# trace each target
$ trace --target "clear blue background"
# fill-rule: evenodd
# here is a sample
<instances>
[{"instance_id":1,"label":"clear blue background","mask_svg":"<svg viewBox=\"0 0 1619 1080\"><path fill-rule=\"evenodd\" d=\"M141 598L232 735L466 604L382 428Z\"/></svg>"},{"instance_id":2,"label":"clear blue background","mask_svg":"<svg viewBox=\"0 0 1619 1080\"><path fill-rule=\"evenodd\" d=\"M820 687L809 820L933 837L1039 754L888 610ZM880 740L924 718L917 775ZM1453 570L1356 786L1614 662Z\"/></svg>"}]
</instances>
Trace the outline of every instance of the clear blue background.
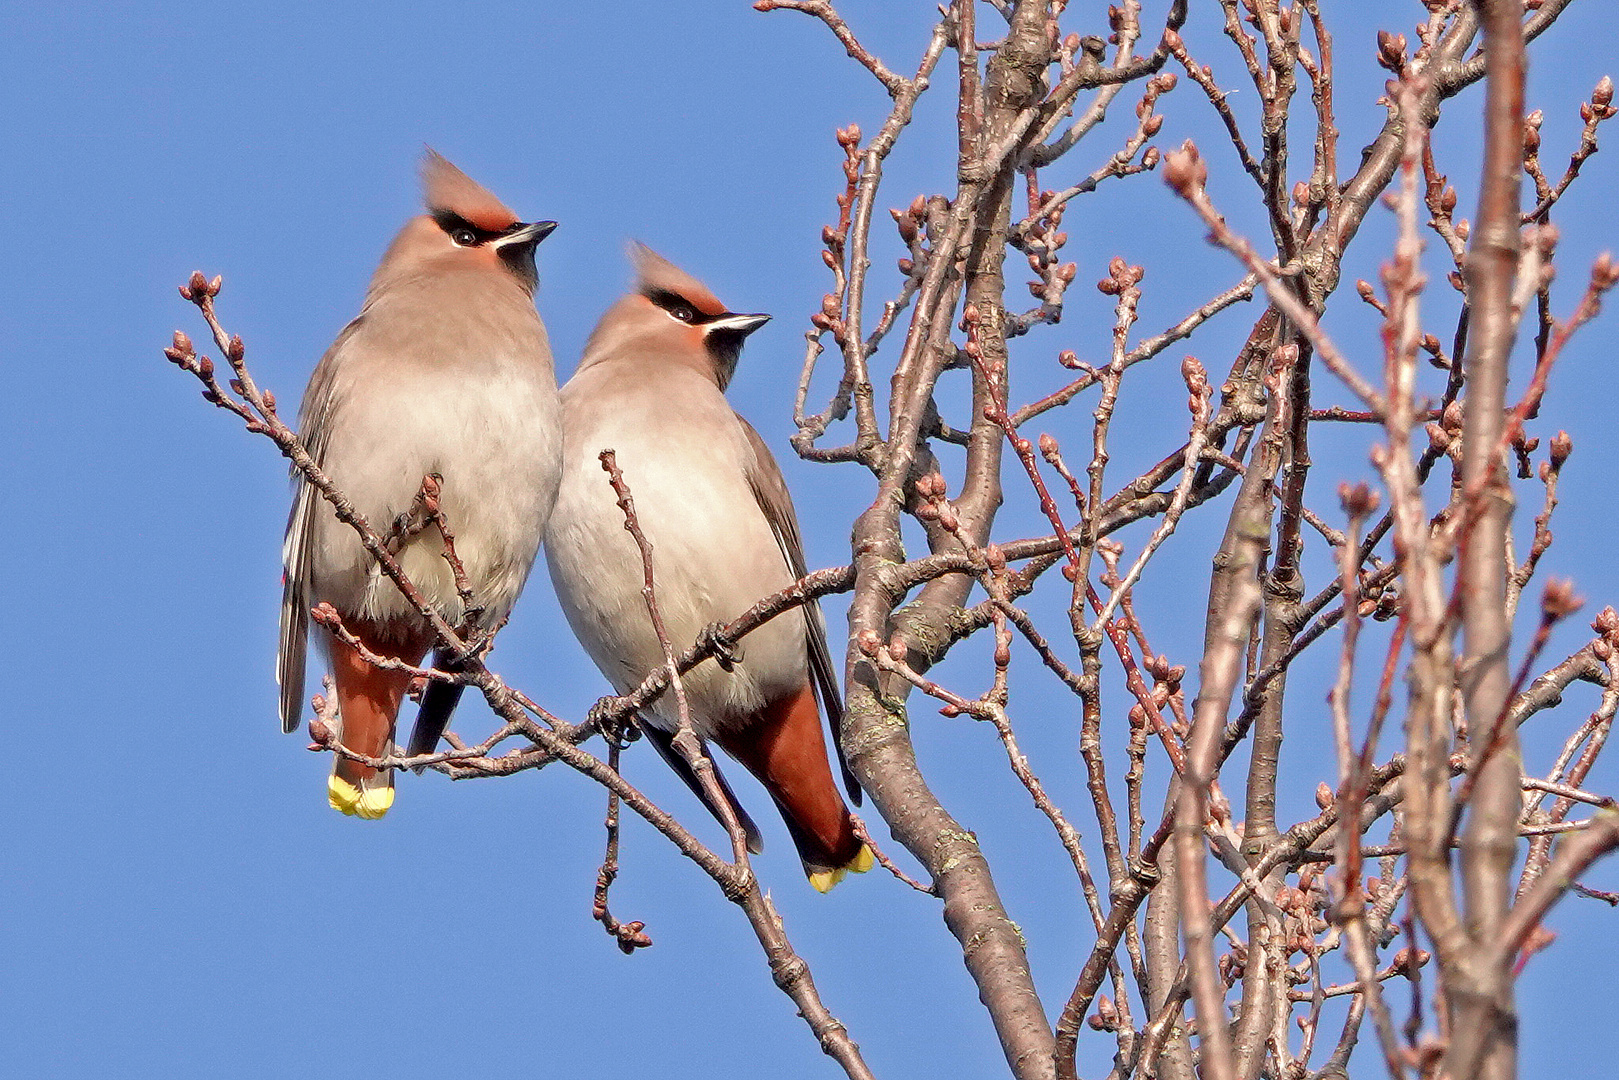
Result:
<instances>
[{"instance_id":1,"label":"clear blue background","mask_svg":"<svg viewBox=\"0 0 1619 1080\"><path fill-rule=\"evenodd\" d=\"M0 18L0 223L0 427L8 556L0 567L9 644L0 807L0 1058L15 1077L282 1077L294 1075L691 1077L836 1075L772 981L743 918L654 832L630 822L615 911L647 922L657 947L624 958L588 916L602 836L600 792L560 767L492 783L406 778L387 821L365 826L325 808L326 761L276 731L272 667L286 489L282 459L197 395L159 353L176 326L204 336L173 288L195 268L227 278L220 306L262 383L293 403L314 361L354 311L382 248L415 206L419 148L430 142L527 216L563 222L541 249L541 306L565 376L598 314L625 285L624 239L638 236L705 279L735 309L777 314L750 342L732 397L776 447L797 493L812 566L847 562L847 524L872 494L867 474L798 463L785 444L807 320L828 284L816 240L842 182L833 128L856 120L873 133L888 99L818 23L737 3L615 4L13 4ZM1002 1074L1003 1059L934 902L875 872L822 897L809 891L761 791L745 788L771 844L759 865L831 1009L847 1022L879 1076ZM939 793L984 843L1049 1003L1061 1006L1092 937L1058 844L1008 773L992 732L917 704L916 741ZM1111 307L1091 286L1115 253L1148 266L1140 333L1155 332L1240 275L1155 177L1141 177L1075 201L1065 223L1080 271L1065 321L1016 347L1017 397L1060 386L1059 348L1105 359ZM1574 576L1594 608L1619 596L1619 564L1612 558L1615 326L1585 331L1555 374L1544 414L1576 440L1546 571ZM1557 941L1522 982L1525 1076L1607 1072L1619 1047L1611 1010L1615 915L1579 899L1556 912ZM1611 16L1590 0L1576 5L1535 50L1530 100L1547 110L1545 158L1555 175L1577 140L1576 104L1614 63ZM562 714L578 718L606 687L569 636L541 573L495 655L504 676ZM1156 649L1195 664L1210 552L1225 512L1215 507L1189 520L1137 591ZM1014 702L1026 751L1083 832L1093 837L1075 750L1076 710L1020 651ZM1343 171L1383 121L1369 7L1409 34L1420 4L1328 5L1338 42ZM1176 350L1127 379L1110 474L1121 481L1177 444L1185 424ZM1615 242L1612 159L1599 154L1565 203L1559 311L1570 310L1594 253ZM883 207L952 187L954 146L948 73L889 168ZM1284 824L1310 813L1315 780L1332 774L1320 662L1294 673ZM1197 91L1184 81L1164 102L1163 147L1195 135L1210 158L1216 199L1239 227L1263 237L1253 195ZM852 25L897 71L910 72L932 26L933 4L846 0ZM1336 521L1336 482L1368 476L1369 433L1317 431L1311 505ZM1251 137L1255 96L1203 3L1186 36L1229 86ZM1451 107L1437 136L1442 168L1459 177L1476 171L1479 88ZM1060 187L1095 169L1128 133L1136 93L1125 91L1105 127L1042 180ZM634 782L719 839L679 784L639 746L625 765ZM1539 770L1597 697L1587 686L1530 731L1529 760ZM1220 379L1255 310L1230 311L1191 345ZM1377 371L1379 343L1346 287L1332 322L1363 371ZM1345 273L1375 279L1389 215L1376 209ZM1088 403L1045 423L1079 461L1088 442ZM1434 258L1430 327L1447 341L1456 303ZM968 691L988 680L980 641L944 669ZM893 237L879 220L873 301L895 285ZM1103 5L1075 2L1070 27L1105 33ZM1087 1034L1082 1069L1105 1073L1112 1041ZM1306 170L1308 97L1299 97L1294 175ZM1013 506L1001 536L1038 531L1027 506ZM1584 641L1583 617L1554 640L1554 660ZM469 701L459 730L487 731L488 711ZM1112 727L1129 705L1115 679L1107 690ZM1061 589L1036 605L1060 627ZM1602 866L1590 883L1619 887L1619 867ZM1539 497L1524 485L1520 537ZM1348 400L1321 376L1322 402ZM1313 553L1311 588L1331 574ZM1607 765L1591 786L1619 790ZM962 424L959 389L941 395Z\"/></svg>"}]
</instances>

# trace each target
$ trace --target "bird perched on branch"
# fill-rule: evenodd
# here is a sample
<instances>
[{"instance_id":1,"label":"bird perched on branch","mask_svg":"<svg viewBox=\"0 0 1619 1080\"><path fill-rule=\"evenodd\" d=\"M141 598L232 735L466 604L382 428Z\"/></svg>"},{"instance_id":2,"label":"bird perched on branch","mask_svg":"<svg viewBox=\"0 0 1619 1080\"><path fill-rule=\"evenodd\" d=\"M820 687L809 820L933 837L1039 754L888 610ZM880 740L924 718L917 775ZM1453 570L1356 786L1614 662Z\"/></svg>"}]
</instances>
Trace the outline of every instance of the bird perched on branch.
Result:
<instances>
[{"instance_id":1,"label":"bird perched on branch","mask_svg":"<svg viewBox=\"0 0 1619 1080\"><path fill-rule=\"evenodd\" d=\"M408 222L390 245L371 281L361 313L343 330L313 372L300 412L301 436L314 460L395 552L398 563L422 595L452 626L492 628L505 618L529 577L555 498L562 464L558 396L548 337L532 301L537 282L535 250L556 222L525 223L495 196L429 148L422 167L427 213ZM330 604L360 643L372 653L416 666L435 640L431 628L315 488L299 476L284 546L285 572L278 671L283 729L295 730L304 706L305 654L311 605ZM378 758L388 752L410 673L375 667L355 648L328 636L342 744L360 754ZM338 756L329 785L330 804L346 814L379 819L393 803L393 774ZM436 682L428 685L413 745L433 749L462 688ZM437 521L403 528L430 475L437 481ZM452 534L472 603L459 595L440 524ZM453 667L457 657L440 655L436 662Z\"/></svg>"},{"instance_id":2,"label":"bird perched on branch","mask_svg":"<svg viewBox=\"0 0 1619 1080\"><path fill-rule=\"evenodd\" d=\"M768 315L730 313L704 285L642 245L633 246L637 290L619 300L597 324L574 376L563 389L564 475L546 546L552 579L571 627L608 680L623 694L665 662L643 597L644 566L597 455L612 448L631 490L639 524L652 545L656 598L674 650L681 651L711 624L728 622L768 595L786 588L806 572L796 517L780 469L759 434L729 406L724 395L745 338L768 320ZM817 697L837 735L843 715L819 610L813 602L766 623L743 638L723 664L707 659L683 677L692 725L698 738L717 743L763 782L780 809L812 885L824 893L849 871L865 872L873 855L858 837L829 765ZM690 765L672 744L680 723L675 696L667 692L637 719L643 732L718 818ZM747 833L749 850L763 850L758 830L720 778L721 791ZM838 747L849 797L858 804L860 793Z\"/></svg>"}]
</instances>

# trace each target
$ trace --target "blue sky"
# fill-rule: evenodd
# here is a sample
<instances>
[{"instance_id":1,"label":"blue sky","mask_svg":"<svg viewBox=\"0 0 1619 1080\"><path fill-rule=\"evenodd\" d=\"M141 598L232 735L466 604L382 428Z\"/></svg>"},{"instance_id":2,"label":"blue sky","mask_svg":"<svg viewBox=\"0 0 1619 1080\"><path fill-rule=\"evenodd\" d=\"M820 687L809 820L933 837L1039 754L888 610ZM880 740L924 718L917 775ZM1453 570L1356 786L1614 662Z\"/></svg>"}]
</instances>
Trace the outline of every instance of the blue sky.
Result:
<instances>
[{"instance_id":1,"label":"blue sky","mask_svg":"<svg viewBox=\"0 0 1619 1080\"><path fill-rule=\"evenodd\" d=\"M734 308L778 316L749 342L732 396L776 448L798 497L811 566L847 562L847 524L871 496L866 474L796 462L785 442L807 320L828 284L816 240L841 183L834 127L880 122L887 97L816 22L739 3L427 5L97 3L12 6L0 19L4 86L0 277L0 418L11 554L0 571L12 642L0 856L0 1050L20 1077L265 1077L381 1069L400 1080L474 1070L485 1076L706 1077L722 1054L738 1075L835 1076L770 978L743 918L651 829L629 824L615 911L646 922L657 947L624 958L588 916L603 813L597 790L559 767L495 783L406 778L387 821L364 826L325 808L325 761L277 731L272 670L286 486L281 458L197 399L194 385L159 354L175 326L203 336L174 289L195 267L227 279L220 306L260 381L293 402L316 358L353 313L382 248L416 205L415 161L429 142L527 216L562 222L540 250L540 302L565 376L596 318L627 282L623 242L637 236L703 278ZM744 790L771 844L759 866L831 1009L847 1022L878 1075L999 1075L1003 1059L933 902L878 874L814 895L757 787ZM980 835L1049 1001L1061 1002L1090 940L1059 846L1007 772L991 731L916 708L918 750L947 803ZM1032 336L1015 354L1019 394L1059 385L1058 349L1104 355L1109 303L1089 287L1116 253L1148 267L1140 331L1152 333L1239 274L1153 176L1076 200L1065 223L1080 271L1064 324ZM1545 571L1574 577L1593 611L1619 597L1610 526L1619 507L1607 466L1619 449L1607 361L1619 343L1613 321L1583 332L1554 377L1544 414L1576 440ZM1527 1076L1588 1072L1619 1052L1604 986L1619 958L1612 912L1583 900L1557 912L1558 943L1532 962L1522 988ZM541 573L494 656L502 674L563 715L579 717L606 687L567 632ZM1576 104L1615 63L1610 20L1592 3L1576 4L1535 52L1530 101L1546 109L1545 159L1558 173L1577 136ZM1193 664L1217 511L1188 522L1139 589L1156 648ZM1015 694L1025 747L1053 791L1085 826L1071 706L1022 658ZM1619 236L1608 201L1615 164L1599 154L1564 204L1559 311L1571 308L1591 258ZM1344 167L1382 122L1369 15L1337 13ZM922 110L888 172L887 207L952 182L951 100L941 95ZM1217 141L1207 106L1186 83L1163 101L1165 147L1196 136L1210 158L1216 199L1240 228L1256 227L1246 182ZM1126 385L1115 475L1175 445L1153 401L1178 400L1178 352ZM839 8L895 69L910 70L931 27L932 4L850 0ZM1322 667L1301 667L1288 763L1309 775L1285 809L1307 815L1316 774L1330 774ZM1368 477L1365 433L1320 434L1312 502L1333 512L1337 480ZM1436 135L1442 168L1460 177L1476 167L1477 90L1453 107ZM630 779L703 829L708 824L677 782L639 745L626 759ZM1098 136L1051 173L1070 183L1113 153L1134 100L1127 92ZM1596 698L1584 687L1528 739L1540 767ZM1253 314L1238 309L1188 347L1221 371ZM1187 32L1199 57L1231 80L1241 68L1205 13ZM1365 370L1375 370L1377 340L1343 296L1333 323ZM1374 278L1387 216L1377 210L1344 275ZM987 679L977 642L946 670L971 688ZM1050 428L1077 446L1086 436L1087 405ZM1420 4L1374 6L1409 34ZM1110 1045L1085 1042L1083 1070L1105 1072ZM1455 307L1441 279L1430 294L1438 328ZM1037 528L1026 508L1009 509L1002 536ZM1103 26L1102 5L1074 2L1086 33ZM461 731L487 727L482 705L463 709ZM873 274L895 286L888 237ZM1580 619L1553 643L1566 651L1583 641ZM1590 786L1619 791L1611 765ZM1588 880L1619 888L1613 865ZM1528 486L1520 526L1539 506Z\"/></svg>"}]
</instances>

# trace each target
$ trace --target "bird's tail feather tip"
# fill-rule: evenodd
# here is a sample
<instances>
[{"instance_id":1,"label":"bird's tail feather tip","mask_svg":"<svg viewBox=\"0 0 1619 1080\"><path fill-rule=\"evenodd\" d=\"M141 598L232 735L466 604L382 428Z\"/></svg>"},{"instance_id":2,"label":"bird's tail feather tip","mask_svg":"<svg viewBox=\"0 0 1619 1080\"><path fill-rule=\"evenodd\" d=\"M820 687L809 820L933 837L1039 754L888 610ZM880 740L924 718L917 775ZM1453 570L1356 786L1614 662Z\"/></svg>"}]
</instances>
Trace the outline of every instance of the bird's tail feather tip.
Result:
<instances>
[{"instance_id":1,"label":"bird's tail feather tip","mask_svg":"<svg viewBox=\"0 0 1619 1080\"><path fill-rule=\"evenodd\" d=\"M844 866L833 868L821 868L810 871L807 875L810 884L818 893L827 893L849 873L865 873L871 869L875 863L873 852L868 845L862 844L856 855Z\"/></svg>"},{"instance_id":2,"label":"bird's tail feather tip","mask_svg":"<svg viewBox=\"0 0 1619 1080\"><path fill-rule=\"evenodd\" d=\"M340 776L332 775L329 779L328 791L330 807L346 815L358 817L365 820L374 820L382 818L392 806L394 799L394 787L390 784L384 786L362 790Z\"/></svg>"},{"instance_id":3,"label":"bird's tail feather tip","mask_svg":"<svg viewBox=\"0 0 1619 1080\"><path fill-rule=\"evenodd\" d=\"M862 874L868 872L875 864L874 854L870 846L863 843L855 857L848 865L847 869L852 872Z\"/></svg>"},{"instance_id":4,"label":"bird's tail feather tip","mask_svg":"<svg viewBox=\"0 0 1619 1080\"><path fill-rule=\"evenodd\" d=\"M827 893L840 881L845 877L846 871L842 868L822 870L810 872L808 876L809 883L819 893Z\"/></svg>"}]
</instances>

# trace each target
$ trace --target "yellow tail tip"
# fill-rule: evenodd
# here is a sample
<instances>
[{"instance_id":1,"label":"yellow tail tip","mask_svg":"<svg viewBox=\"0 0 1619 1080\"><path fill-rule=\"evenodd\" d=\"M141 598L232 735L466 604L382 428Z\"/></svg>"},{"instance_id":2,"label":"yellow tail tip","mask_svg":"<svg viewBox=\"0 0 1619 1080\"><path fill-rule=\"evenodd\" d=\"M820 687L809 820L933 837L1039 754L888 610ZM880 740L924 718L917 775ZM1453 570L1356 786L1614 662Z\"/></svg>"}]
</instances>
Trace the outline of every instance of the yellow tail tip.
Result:
<instances>
[{"instance_id":1,"label":"yellow tail tip","mask_svg":"<svg viewBox=\"0 0 1619 1080\"><path fill-rule=\"evenodd\" d=\"M869 845L862 844L860 850L847 867L850 872L862 874L868 872L875 864L874 854Z\"/></svg>"},{"instance_id":2,"label":"yellow tail tip","mask_svg":"<svg viewBox=\"0 0 1619 1080\"><path fill-rule=\"evenodd\" d=\"M848 873L867 873L875 864L874 854L868 845L863 844L856 855L843 867L815 871L808 874L808 880L812 887L822 894L829 892L833 887L844 879Z\"/></svg>"},{"instance_id":3,"label":"yellow tail tip","mask_svg":"<svg viewBox=\"0 0 1619 1080\"><path fill-rule=\"evenodd\" d=\"M330 806L341 813L367 820L381 819L393 805L394 790L391 784L363 791L341 777L333 775L329 778L328 793Z\"/></svg>"},{"instance_id":4,"label":"yellow tail tip","mask_svg":"<svg viewBox=\"0 0 1619 1080\"><path fill-rule=\"evenodd\" d=\"M834 869L814 871L808 875L808 881L817 892L824 894L828 892L846 876L846 871L843 867Z\"/></svg>"}]
</instances>

